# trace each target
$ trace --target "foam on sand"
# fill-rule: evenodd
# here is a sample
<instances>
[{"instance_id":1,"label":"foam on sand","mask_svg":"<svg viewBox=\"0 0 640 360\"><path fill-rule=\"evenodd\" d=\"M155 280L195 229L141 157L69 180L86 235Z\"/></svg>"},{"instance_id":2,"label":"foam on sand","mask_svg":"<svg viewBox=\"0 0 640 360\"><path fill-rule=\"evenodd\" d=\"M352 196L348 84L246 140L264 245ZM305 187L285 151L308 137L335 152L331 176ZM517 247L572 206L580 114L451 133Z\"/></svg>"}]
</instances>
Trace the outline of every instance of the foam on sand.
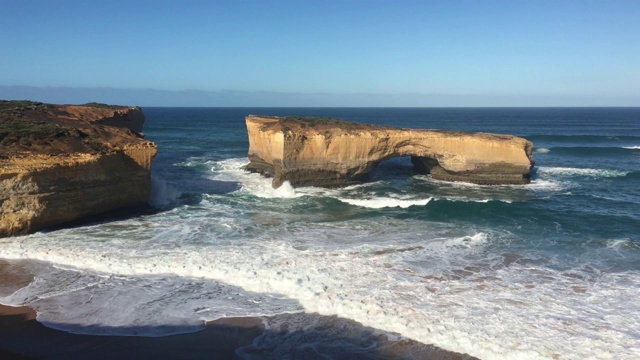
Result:
<instances>
[{"instance_id":1,"label":"foam on sand","mask_svg":"<svg viewBox=\"0 0 640 360\"><path fill-rule=\"evenodd\" d=\"M427 215L418 219L401 216L408 211L380 212L375 221L357 216L359 208L344 206L339 210L357 215L318 219L323 213L299 214L303 202L333 206L336 202L316 198L359 199L368 207L426 204L432 199L385 189L386 183L338 189L298 188L271 189L271 180L240 169L247 159L233 159L212 163L206 175L217 180L239 182L239 188L228 195L204 194L198 204L189 204L147 216L14 238L0 239L0 258L22 260L34 265L35 281L0 298L1 303L32 306L39 310L38 320L67 331L112 332L140 331L151 336L198 330L204 321L233 316L252 316L304 312L339 316L378 329L393 332L421 342L487 359L525 359L640 358L636 333L640 325L640 273L633 266L610 272L611 266L638 261L628 250L637 239L615 239L592 255L577 257L567 264L566 258L539 248L521 249L522 238L506 229L492 228L491 224L430 221ZM569 182L548 180L561 175L543 172L530 185L495 187L478 186L455 188L458 184L417 184L441 191L452 189L483 202L487 195L526 194L536 197L551 195ZM437 194L432 201L450 196ZM501 250L512 246L514 254Z\"/></svg>"},{"instance_id":2,"label":"foam on sand","mask_svg":"<svg viewBox=\"0 0 640 360\"><path fill-rule=\"evenodd\" d=\"M157 247L107 244L125 240L115 239L105 242L83 240L87 235L66 230L52 234L35 234L26 239L3 239L0 243L0 258L35 259L56 263L58 269L40 273L32 284L1 300L6 303L31 305L40 310L39 320L74 331L77 325L104 328L165 324L179 331L222 316L250 316L301 311L344 317L375 328L398 333L421 342L467 353L485 359L543 359L564 353L568 359L613 357L630 359L640 355L633 329L640 327L640 304L635 301L640 295L640 273L598 273L590 266L557 271L557 265L548 267L535 254L510 262L486 253L485 249L495 241L508 241L510 235L482 231L459 236L447 235L447 230L433 237L434 224L408 220L402 228L373 227L347 222L327 234L319 224L317 228L304 227L275 231L256 243L224 246L209 246L179 239L191 235L168 227L149 243ZM341 246L331 250L313 245L330 235ZM355 234L371 240L365 247L360 240L345 248L342 244ZM315 240L303 249L294 245L304 237ZM133 241L144 241L144 226L138 226L139 232ZM404 241L389 252L389 239ZM382 246L375 245L378 237L385 239ZM602 308L611 309L607 316L602 316ZM55 277L57 282L47 281L47 277ZM586 343L575 339L590 339Z\"/></svg>"}]
</instances>

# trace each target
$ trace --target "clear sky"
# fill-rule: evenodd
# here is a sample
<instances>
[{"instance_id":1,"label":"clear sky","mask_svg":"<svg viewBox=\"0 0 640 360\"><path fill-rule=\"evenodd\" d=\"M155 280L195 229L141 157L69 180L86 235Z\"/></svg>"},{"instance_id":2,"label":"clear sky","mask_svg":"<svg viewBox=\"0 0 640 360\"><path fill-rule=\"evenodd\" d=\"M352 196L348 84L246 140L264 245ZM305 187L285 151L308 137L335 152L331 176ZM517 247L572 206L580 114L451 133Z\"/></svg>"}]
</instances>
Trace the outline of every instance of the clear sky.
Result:
<instances>
[{"instance_id":1,"label":"clear sky","mask_svg":"<svg viewBox=\"0 0 640 360\"><path fill-rule=\"evenodd\" d=\"M640 106L640 0L577 1L453 1L357 1L353 0L295 1L188 1L126 1L0 0L0 98L7 98L31 95L41 101L84 102L88 93L97 101L125 98L119 102L143 101L145 105L191 105L232 106L273 105L342 106L496 106L621 105Z\"/></svg>"}]
</instances>

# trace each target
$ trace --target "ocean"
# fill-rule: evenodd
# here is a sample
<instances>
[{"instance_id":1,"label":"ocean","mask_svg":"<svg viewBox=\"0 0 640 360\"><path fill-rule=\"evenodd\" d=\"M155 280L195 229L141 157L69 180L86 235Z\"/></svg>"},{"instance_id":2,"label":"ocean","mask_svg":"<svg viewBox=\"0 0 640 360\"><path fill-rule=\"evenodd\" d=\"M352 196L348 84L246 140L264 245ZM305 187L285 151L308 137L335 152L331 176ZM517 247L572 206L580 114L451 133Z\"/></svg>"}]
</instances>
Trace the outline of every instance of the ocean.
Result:
<instances>
[{"instance_id":1,"label":"ocean","mask_svg":"<svg viewBox=\"0 0 640 360\"><path fill-rule=\"evenodd\" d=\"M0 260L12 274L36 276L29 284L0 284L0 304L27 305L37 309L39 321L50 327L76 333L157 336L202 330L205 321L226 317L305 313L333 315L428 344L486 359L640 359L640 108L149 108L143 109L147 117L144 132L160 149L153 165L153 210L20 237L0 239ZM271 188L271 180L246 171L248 144L244 117L249 114L323 116L359 122L413 128L461 130L513 134L533 141L535 166L531 185L491 186L441 182L413 172L409 158L395 158L379 164L368 183L342 188ZM300 330L313 325L296 320L285 324L268 325Z\"/></svg>"}]
</instances>

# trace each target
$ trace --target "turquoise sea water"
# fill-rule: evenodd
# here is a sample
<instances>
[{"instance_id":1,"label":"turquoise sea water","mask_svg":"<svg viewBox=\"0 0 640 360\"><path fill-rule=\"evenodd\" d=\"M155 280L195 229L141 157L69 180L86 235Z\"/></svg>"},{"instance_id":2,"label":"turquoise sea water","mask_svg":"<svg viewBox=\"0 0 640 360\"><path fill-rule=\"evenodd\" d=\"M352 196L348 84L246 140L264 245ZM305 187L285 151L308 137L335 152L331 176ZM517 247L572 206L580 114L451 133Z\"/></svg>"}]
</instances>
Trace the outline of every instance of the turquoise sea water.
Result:
<instances>
[{"instance_id":1,"label":"turquoise sea water","mask_svg":"<svg viewBox=\"0 0 640 360\"><path fill-rule=\"evenodd\" d=\"M145 108L145 136L161 148L153 165L154 191L151 202L157 210L131 217L0 241L0 258L9 262L11 271L38 275L27 288L0 287L0 303L32 306L39 311L38 319L49 326L78 333L158 335L199 330L205 321L227 316L256 316L306 311L352 319L366 325L485 359L588 358L640 359L640 126L640 108L503 108L499 109L361 108ZM395 158L379 164L370 183L338 189L280 187L272 190L270 179L244 172L248 147L244 118L247 114L325 116L354 121L414 128L450 129L515 134L534 142L534 182L525 186L482 186L434 181L428 176L414 174L408 158ZM307 324L286 324L304 328Z\"/></svg>"}]
</instances>

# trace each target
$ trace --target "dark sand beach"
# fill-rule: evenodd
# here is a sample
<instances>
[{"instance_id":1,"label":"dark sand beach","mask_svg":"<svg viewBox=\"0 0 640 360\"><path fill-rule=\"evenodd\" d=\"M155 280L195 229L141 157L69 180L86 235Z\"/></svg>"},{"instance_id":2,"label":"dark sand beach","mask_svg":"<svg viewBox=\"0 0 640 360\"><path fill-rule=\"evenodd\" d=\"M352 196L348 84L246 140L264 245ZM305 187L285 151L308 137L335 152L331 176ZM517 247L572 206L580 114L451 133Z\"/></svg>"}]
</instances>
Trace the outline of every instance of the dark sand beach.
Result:
<instances>
[{"instance_id":1,"label":"dark sand beach","mask_svg":"<svg viewBox=\"0 0 640 360\"><path fill-rule=\"evenodd\" d=\"M228 319L213 323L204 330L199 332L162 337L140 337L77 335L48 328L35 320L35 312L29 308L0 306L0 357L11 359L33 358L44 359L139 359L164 358L168 359L193 358L237 359L235 352L236 348L248 345L262 333L262 327L259 319Z\"/></svg>"},{"instance_id":2,"label":"dark sand beach","mask_svg":"<svg viewBox=\"0 0 640 360\"><path fill-rule=\"evenodd\" d=\"M226 318L209 323L204 330L198 332L160 337L102 336L73 334L48 328L35 320L35 311L27 307L16 307L0 306L0 358L5 359L238 359L242 358L259 359L320 359L328 355L335 359L444 359L449 360L476 359L467 355L454 353L405 339L391 341L383 334L372 335L366 328L360 326L369 336L359 338L352 328L358 325L352 321L315 315L301 315L318 318L318 328L304 332L278 332L264 331L261 318Z\"/></svg>"},{"instance_id":3,"label":"dark sand beach","mask_svg":"<svg viewBox=\"0 0 640 360\"><path fill-rule=\"evenodd\" d=\"M285 314L261 318L255 317L225 318L209 322L203 330L191 333L157 337L131 336L107 336L74 334L46 327L36 320L36 312L28 307L15 307L0 305L0 359L241 359L327 359L441 359L452 360L475 359L466 355L454 353L365 327L354 321L331 316L323 316L316 314ZM26 285L31 281L27 277L10 272L5 266L0 266L0 281L16 289ZM288 324L309 324L300 330ZM265 324L270 324L269 329L265 331Z\"/></svg>"}]
</instances>

